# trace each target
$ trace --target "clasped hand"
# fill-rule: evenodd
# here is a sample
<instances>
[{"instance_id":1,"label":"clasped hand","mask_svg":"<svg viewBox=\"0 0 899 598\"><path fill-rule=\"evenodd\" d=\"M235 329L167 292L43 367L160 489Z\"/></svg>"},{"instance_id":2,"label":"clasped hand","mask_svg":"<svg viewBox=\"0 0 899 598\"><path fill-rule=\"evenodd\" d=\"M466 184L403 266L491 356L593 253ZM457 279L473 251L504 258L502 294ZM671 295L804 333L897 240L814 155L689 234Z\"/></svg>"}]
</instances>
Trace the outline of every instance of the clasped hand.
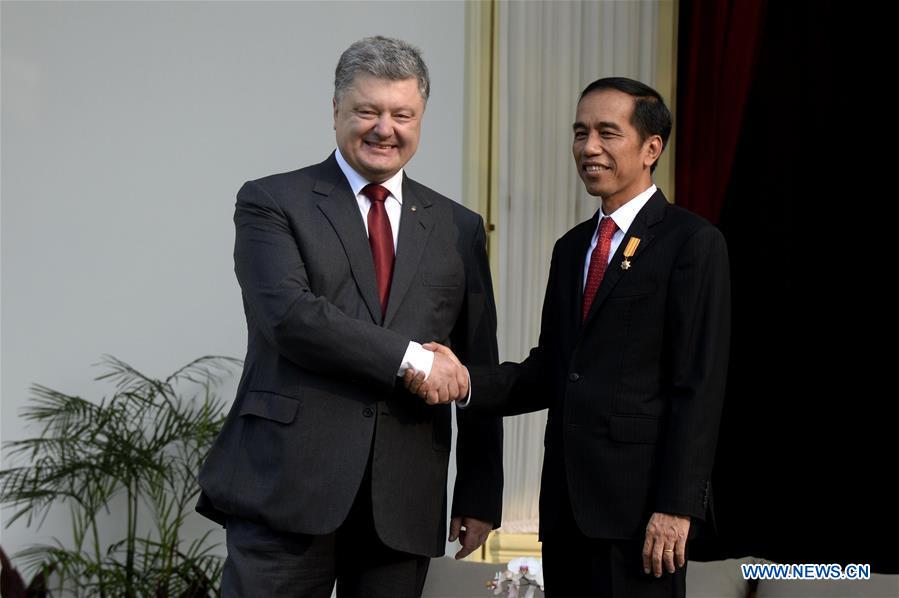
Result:
<instances>
[{"instance_id":1,"label":"clasped hand","mask_svg":"<svg viewBox=\"0 0 899 598\"><path fill-rule=\"evenodd\" d=\"M416 372L411 369L407 369L403 377L404 384L410 392L419 396L431 405L444 404L467 398L469 393L469 379L467 370L449 348L438 343L433 342L422 345L425 349L434 352L434 361L429 375L426 380L423 372Z\"/></svg>"}]
</instances>

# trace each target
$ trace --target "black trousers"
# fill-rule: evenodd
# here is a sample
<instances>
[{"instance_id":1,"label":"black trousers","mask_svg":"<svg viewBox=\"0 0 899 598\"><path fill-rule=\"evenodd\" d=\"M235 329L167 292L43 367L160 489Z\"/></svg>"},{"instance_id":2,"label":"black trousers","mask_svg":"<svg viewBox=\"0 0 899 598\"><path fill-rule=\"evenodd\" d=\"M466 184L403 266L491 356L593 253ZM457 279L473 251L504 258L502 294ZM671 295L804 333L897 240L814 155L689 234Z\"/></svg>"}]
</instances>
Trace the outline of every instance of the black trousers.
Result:
<instances>
[{"instance_id":1,"label":"black trousers","mask_svg":"<svg viewBox=\"0 0 899 598\"><path fill-rule=\"evenodd\" d=\"M393 550L382 543L375 529L372 510L370 464L347 519L334 533L321 536L282 533L245 519L229 518L226 525L227 558L223 570L222 593L223 598L255 598L266 597L289 598L329 598L336 579L338 598L420 598L431 557L410 554Z\"/></svg>"},{"instance_id":2,"label":"black trousers","mask_svg":"<svg viewBox=\"0 0 899 598\"><path fill-rule=\"evenodd\" d=\"M570 499L566 495L562 501L565 511L560 515L558 528L544 532L542 545L545 598L567 598L577 596L587 596L598 598L686 598L686 565L671 575L664 570L660 578L643 572L642 555L643 539L625 540L596 539L585 536L578 527L571 512Z\"/></svg>"}]
</instances>

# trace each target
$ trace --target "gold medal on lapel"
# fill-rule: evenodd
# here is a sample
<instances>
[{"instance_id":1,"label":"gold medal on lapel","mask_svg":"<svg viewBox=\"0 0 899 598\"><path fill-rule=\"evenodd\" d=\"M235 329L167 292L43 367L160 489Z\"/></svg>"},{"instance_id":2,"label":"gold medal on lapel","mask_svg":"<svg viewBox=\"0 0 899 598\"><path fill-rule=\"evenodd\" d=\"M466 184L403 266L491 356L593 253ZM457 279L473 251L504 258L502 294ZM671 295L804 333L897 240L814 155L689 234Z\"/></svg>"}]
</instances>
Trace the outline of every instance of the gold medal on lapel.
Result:
<instances>
[{"instance_id":1,"label":"gold medal on lapel","mask_svg":"<svg viewBox=\"0 0 899 598\"><path fill-rule=\"evenodd\" d=\"M624 270L628 270L631 266L630 257L633 257L640 242L640 239L636 237L631 237L628 242L625 249L623 254L625 259L621 262L621 268Z\"/></svg>"}]
</instances>

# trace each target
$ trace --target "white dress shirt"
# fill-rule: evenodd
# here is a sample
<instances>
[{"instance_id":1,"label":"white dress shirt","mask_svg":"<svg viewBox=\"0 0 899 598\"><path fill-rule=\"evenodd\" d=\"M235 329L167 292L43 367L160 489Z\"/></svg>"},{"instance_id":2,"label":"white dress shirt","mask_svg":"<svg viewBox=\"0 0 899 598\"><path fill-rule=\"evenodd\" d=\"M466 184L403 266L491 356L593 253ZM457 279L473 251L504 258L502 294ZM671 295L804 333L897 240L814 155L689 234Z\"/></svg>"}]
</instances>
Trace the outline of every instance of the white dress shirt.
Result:
<instances>
[{"instance_id":1,"label":"white dress shirt","mask_svg":"<svg viewBox=\"0 0 899 598\"><path fill-rule=\"evenodd\" d=\"M653 184L649 188L621 206L610 215L603 214L601 204L599 210L600 219L605 216L611 217L617 226L617 230L612 236L608 260L610 261L634 220L637 214L644 206L656 191L657 187ZM589 270L592 253L598 242L598 226L597 226L586 254L583 272L583 278L582 289L585 288Z\"/></svg>"},{"instance_id":2,"label":"white dress shirt","mask_svg":"<svg viewBox=\"0 0 899 598\"><path fill-rule=\"evenodd\" d=\"M380 184L391 193L385 201L385 208L390 222L393 238L395 252L396 252L402 207L402 193L403 171L401 168L395 175ZM367 234L368 230L367 216L371 205L371 200L361 193L362 189L372 182L367 180L354 170L346 161L338 148L335 153L336 160L341 170L347 179L357 202ZM434 354L423 348L418 342L410 341L396 376L401 377L409 367L417 372L424 372L427 379L433 364Z\"/></svg>"}]
</instances>

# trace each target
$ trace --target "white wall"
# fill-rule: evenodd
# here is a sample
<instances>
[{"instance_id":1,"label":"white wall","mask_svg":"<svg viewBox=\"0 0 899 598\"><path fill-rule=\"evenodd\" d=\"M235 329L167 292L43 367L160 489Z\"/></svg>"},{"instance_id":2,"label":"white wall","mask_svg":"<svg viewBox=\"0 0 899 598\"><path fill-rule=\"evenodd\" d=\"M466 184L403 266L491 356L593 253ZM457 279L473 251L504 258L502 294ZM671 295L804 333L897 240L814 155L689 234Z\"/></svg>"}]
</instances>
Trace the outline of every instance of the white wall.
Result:
<instances>
[{"instance_id":1,"label":"white wall","mask_svg":"<svg viewBox=\"0 0 899 598\"><path fill-rule=\"evenodd\" d=\"M432 94L424 121L420 150L406 171L431 187L458 199L462 188L462 153L464 4L460 2L339 2L59 3L3 1L2 6L2 224L2 314L0 440L9 441L29 435L17 413L26 402L30 383L97 398L111 390L91 380L99 372L90 366L104 353L114 354L151 375L163 376L195 357L211 353L244 357L246 333L240 297L232 266L234 196L243 181L321 161L334 147L331 111L333 71L340 53L357 38L378 34L400 37L420 47L432 73ZM69 527L64 515L50 517L38 536L18 523L0 531L0 541L8 553L53 535L68 539ZM230 402L234 380L223 392Z\"/></svg>"}]
</instances>

